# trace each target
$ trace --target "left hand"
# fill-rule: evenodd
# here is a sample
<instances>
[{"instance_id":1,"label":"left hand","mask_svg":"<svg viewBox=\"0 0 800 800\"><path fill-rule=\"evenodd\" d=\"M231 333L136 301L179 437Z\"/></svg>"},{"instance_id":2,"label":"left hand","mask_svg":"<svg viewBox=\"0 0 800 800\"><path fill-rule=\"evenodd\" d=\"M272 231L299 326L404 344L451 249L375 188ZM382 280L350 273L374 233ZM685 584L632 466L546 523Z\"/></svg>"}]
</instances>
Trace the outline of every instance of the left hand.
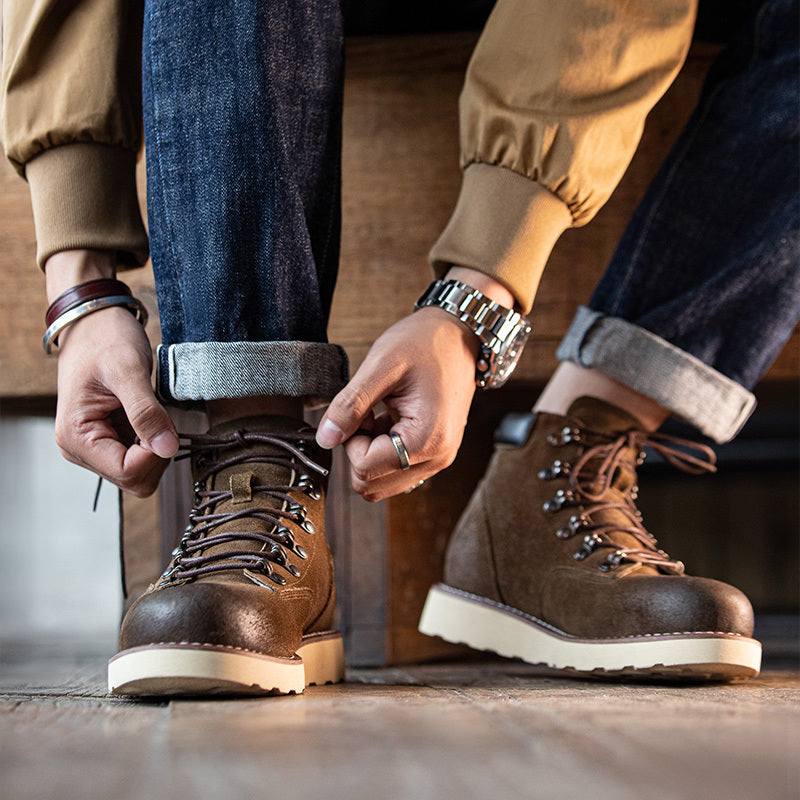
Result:
<instances>
[{"instance_id":1,"label":"left hand","mask_svg":"<svg viewBox=\"0 0 800 800\"><path fill-rule=\"evenodd\" d=\"M464 325L441 309L426 308L402 319L390 328L374 343L361 366L346 387L333 399L320 424L317 438L322 447L333 447L344 442L351 465L353 489L370 502L378 501L413 487L451 464L459 448L475 388L475 366L478 349L478 339ZM399 434L409 454L410 470L401 470L397 453L389 436L389 432ZM396 413L397 423L387 412L375 418L373 409L381 401Z\"/></svg>"}]
</instances>

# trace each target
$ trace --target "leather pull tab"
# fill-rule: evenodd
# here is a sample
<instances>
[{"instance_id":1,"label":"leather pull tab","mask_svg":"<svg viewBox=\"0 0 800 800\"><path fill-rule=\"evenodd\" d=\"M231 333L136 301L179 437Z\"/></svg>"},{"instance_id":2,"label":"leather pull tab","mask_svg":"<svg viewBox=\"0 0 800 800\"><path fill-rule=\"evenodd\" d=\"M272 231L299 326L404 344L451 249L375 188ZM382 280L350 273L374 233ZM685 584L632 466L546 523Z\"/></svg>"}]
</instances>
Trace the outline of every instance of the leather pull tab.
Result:
<instances>
[{"instance_id":1,"label":"leather pull tab","mask_svg":"<svg viewBox=\"0 0 800 800\"><path fill-rule=\"evenodd\" d=\"M255 475L251 472L245 473L237 473L230 476L230 487L233 504L249 503L252 499L252 482Z\"/></svg>"}]
</instances>

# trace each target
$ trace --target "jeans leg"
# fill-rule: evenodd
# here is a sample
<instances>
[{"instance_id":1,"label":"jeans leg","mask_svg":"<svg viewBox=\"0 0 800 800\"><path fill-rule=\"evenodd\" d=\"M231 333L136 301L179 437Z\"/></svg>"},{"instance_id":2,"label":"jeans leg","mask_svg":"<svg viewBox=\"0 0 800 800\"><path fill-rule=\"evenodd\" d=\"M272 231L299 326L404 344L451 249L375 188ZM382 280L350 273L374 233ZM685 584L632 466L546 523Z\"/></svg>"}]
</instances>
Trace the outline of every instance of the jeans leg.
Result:
<instances>
[{"instance_id":1,"label":"jeans leg","mask_svg":"<svg viewBox=\"0 0 800 800\"><path fill-rule=\"evenodd\" d=\"M143 53L143 97L148 179L148 217L164 344L159 352L159 388L164 398L184 401L263 394L333 396L347 375L343 350L327 343L326 328L338 264L340 216L340 166L342 70L342 22L337 0L190 0L177 4L161 0L146 0Z\"/></svg>"},{"instance_id":2,"label":"jeans leg","mask_svg":"<svg viewBox=\"0 0 800 800\"><path fill-rule=\"evenodd\" d=\"M798 0L768 0L758 4L750 23L713 66L697 109L635 214L603 278L559 350L559 357L597 367L659 401L721 441L734 435L754 405L749 390L777 356L800 318L800 201L798 74Z\"/></svg>"}]
</instances>

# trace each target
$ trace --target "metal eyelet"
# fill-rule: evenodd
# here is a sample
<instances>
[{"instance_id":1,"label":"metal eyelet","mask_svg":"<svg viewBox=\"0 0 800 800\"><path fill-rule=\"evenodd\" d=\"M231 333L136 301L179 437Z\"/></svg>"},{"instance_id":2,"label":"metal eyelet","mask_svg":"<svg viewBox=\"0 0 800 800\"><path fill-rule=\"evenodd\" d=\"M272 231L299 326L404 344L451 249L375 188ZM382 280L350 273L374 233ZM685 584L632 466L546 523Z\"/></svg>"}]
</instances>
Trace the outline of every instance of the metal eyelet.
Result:
<instances>
[{"instance_id":1,"label":"metal eyelet","mask_svg":"<svg viewBox=\"0 0 800 800\"><path fill-rule=\"evenodd\" d=\"M618 567L625 556L625 552L618 550L612 553L607 557L606 561L599 565L599 569L604 572L608 572Z\"/></svg>"},{"instance_id":2,"label":"metal eyelet","mask_svg":"<svg viewBox=\"0 0 800 800\"><path fill-rule=\"evenodd\" d=\"M538 476L540 480L551 480L556 478L568 476L571 465L567 462L556 459L550 467L547 467L539 471Z\"/></svg>"},{"instance_id":3,"label":"metal eyelet","mask_svg":"<svg viewBox=\"0 0 800 800\"><path fill-rule=\"evenodd\" d=\"M282 566L285 566L287 562L287 558L286 553L282 546L276 543L271 546L269 553L270 560Z\"/></svg>"},{"instance_id":4,"label":"metal eyelet","mask_svg":"<svg viewBox=\"0 0 800 800\"><path fill-rule=\"evenodd\" d=\"M559 434L549 434L546 441L553 446L562 446L574 442L581 442L581 432L579 428L574 428L567 426L561 429Z\"/></svg>"},{"instance_id":5,"label":"metal eyelet","mask_svg":"<svg viewBox=\"0 0 800 800\"><path fill-rule=\"evenodd\" d=\"M602 542L601 538L597 533L586 534L582 547L573 556L575 560L583 560L592 554Z\"/></svg>"},{"instance_id":6,"label":"metal eyelet","mask_svg":"<svg viewBox=\"0 0 800 800\"><path fill-rule=\"evenodd\" d=\"M307 519L307 509L299 503L290 503L287 510L294 518L298 525L309 534L314 534L316 529L313 523Z\"/></svg>"},{"instance_id":7,"label":"metal eyelet","mask_svg":"<svg viewBox=\"0 0 800 800\"><path fill-rule=\"evenodd\" d=\"M291 531L283 525L276 530L276 534L280 539L284 547L285 547L302 559L307 559L308 555L306 550L301 545L297 544Z\"/></svg>"},{"instance_id":8,"label":"metal eyelet","mask_svg":"<svg viewBox=\"0 0 800 800\"><path fill-rule=\"evenodd\" d=\"M304 474L300 476L297 484L297 488L302 489L305 493L308 496L312 499L317 500L321 499L322 495L320 490L309 476Z\"/></svg>"},{"instance_id":9,"label":"metal eyelet","mask_svg":"<svg viewBox=\"0 0 800 800\"><path fill-rule=\"evenodd\" d=\"M569 520L566 526L559 529L556 534L559 538L568 539L575 535L592 523L591 520L586 515L583 514L579 515L572 515Z\"/></svg>"},{"instance_id":10,"label":"metal eyelet","mask_svg":"<svg viewBox=\"0 0 800 800\"><path fill-rule=\"evenodd\" d=\"M557 490L555 497L543 504L543 510L547 513L556 513L568 505L575 503L575 497L572 490Z\"/></svg>"}]
</instances>

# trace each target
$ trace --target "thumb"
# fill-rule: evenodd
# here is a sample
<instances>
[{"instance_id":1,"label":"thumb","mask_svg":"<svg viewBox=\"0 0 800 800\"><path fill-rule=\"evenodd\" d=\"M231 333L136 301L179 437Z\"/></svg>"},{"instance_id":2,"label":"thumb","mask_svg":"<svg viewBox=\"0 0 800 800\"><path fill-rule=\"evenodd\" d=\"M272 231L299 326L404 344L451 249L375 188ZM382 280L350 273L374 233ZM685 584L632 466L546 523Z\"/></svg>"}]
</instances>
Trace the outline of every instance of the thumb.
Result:
<instances>
[{"instance_id":1,"label":"thumb","mask_svg":"<svg viewBox=\"0 0 800 800\"><path fill-rule=\"evenodd\" d=\"M362 425L371 416L374 406L387 394L390 387L385 378L381 379L365 361L350 382L334 397L319 424L315 439L321 448L331 449L348 440Z\"/></svg>"},{"instance_id":2,"label":"thumb","mask_svg":"<svg viewBox=\"0 0 800 800\"><path fill-rule=\"evenodd\" d=\"M179 445L178 435L168 414L155 396L148 377L134 378L117 392L117 396L122 405L129 422L135 433L139 437L142 446L162 458L170 458L175 455Z\"/></svg>"}]
</instances>

